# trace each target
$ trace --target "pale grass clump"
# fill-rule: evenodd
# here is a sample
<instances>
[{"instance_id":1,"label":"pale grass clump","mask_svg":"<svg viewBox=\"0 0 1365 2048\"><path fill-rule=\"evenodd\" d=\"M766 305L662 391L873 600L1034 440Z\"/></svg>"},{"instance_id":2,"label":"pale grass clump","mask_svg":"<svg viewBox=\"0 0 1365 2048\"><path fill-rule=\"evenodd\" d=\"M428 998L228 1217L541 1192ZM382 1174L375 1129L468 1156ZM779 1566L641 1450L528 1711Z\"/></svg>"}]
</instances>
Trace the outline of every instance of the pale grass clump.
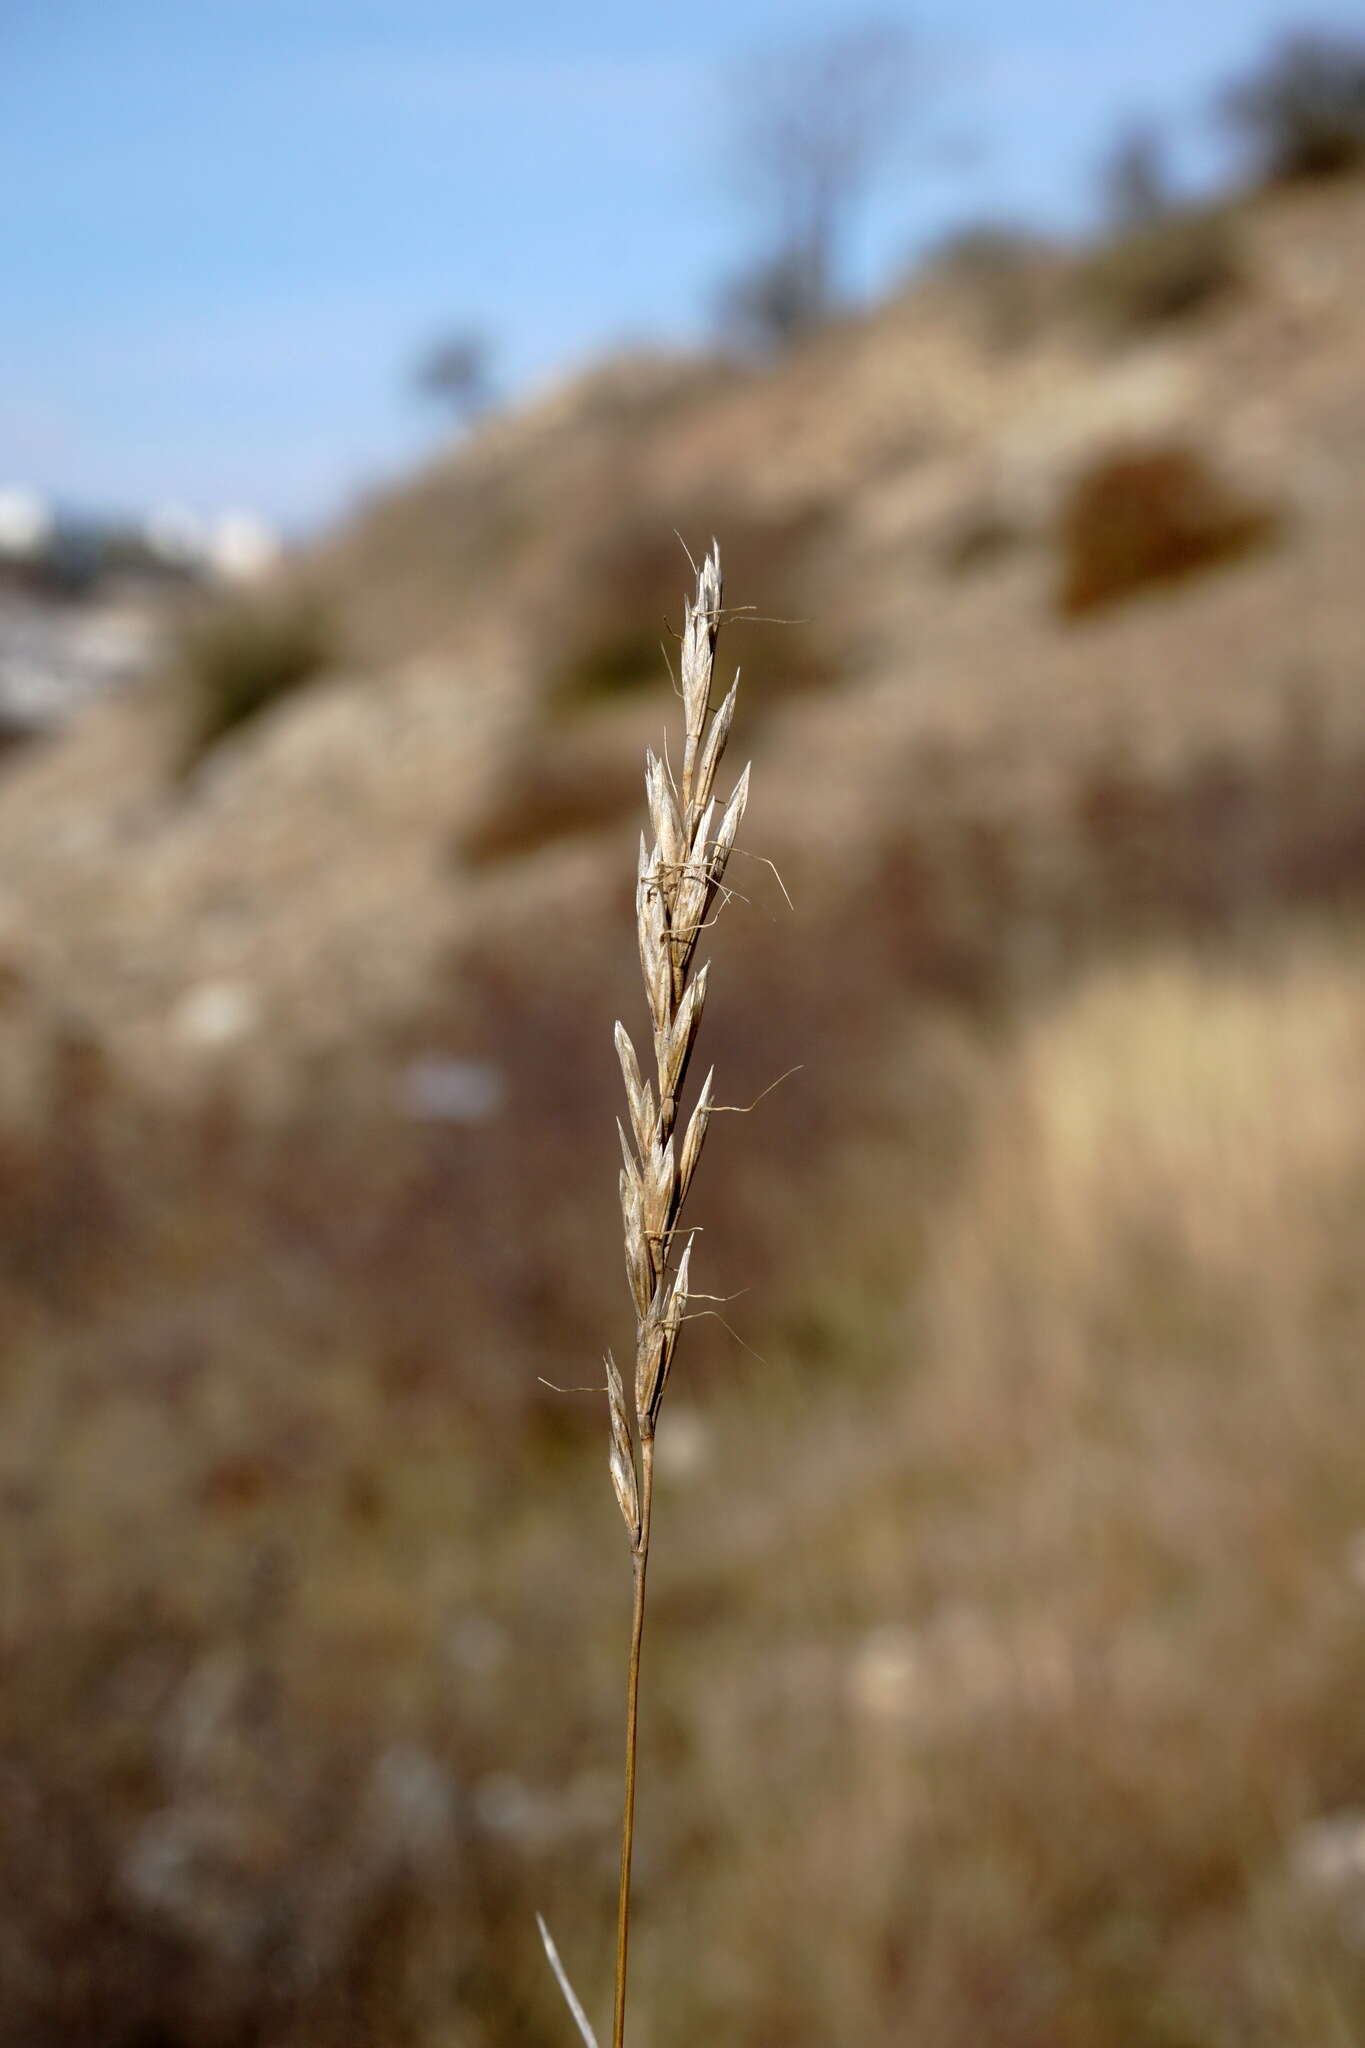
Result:
<instances>
[{"instance_id":1,"label":"pale grass clump","mask_svg":"<svg viewBox=\"0 0 1365 2048\"><path fill-rule=\"evenodd\" d=\"M698 574L695 598L686 602L679 665L684 731L680 769L648 750L645 777L649 832L640 838L636 892L637 934L651 1029L654 1076L646 1079L630 1035L618 1020L614 1035L625 1085L630 1130L618 1122L623 1159L620 1182L626 1268L636 1316L635 1370L630 1394L613 1356L606 1356L611 1479L627 1529L634 1571L634 1602L628 1678L625 1783L612 2046L623 2043L635 1802L638 1689L650 1538L655 1430L688 1303L693 1233L684 1237L680 1216L697 1168L714 1106L712 1069L705 1078L678 1144L679 1104L703 1014L709 969L697 961L698 942L723 894L724 875L747 804L750 769L746 766L722 808L714 790L735 712L739 678L714 710L711 696L723 591L718 548L714 543ZM546 1949L585 2041L594 2038L546 1936Z\"/></svg>"},{"instance_id":2,"label":"pale grass clump","mask_svg":"<svg viewBox=\"0 0 1365 2048\"><path fill-rule=\"evenodd\" d=\"M945 1299L965 1355L999 1356L1000 1342L980 1325L1000 1288L991 1281L1007 1251L1018 1267L1030 1319L1057 1325L1039 1352L1055 1360L1070 1329L1081 1358L1090 1356L1083 1318L1105 1322L1115 1260L1157 1262L1162 1285L1133 1291L1154 1309L1180 1284L1246 1302L1249 1284L1272 1290L1281 1306L1309 1281L1325 1240L1324 1217L1351 1199L1365 1115L1359 1036L1365 956L1336 940L1303 936L1269 958L1232 963L1164 951L1099 971L1061 1004L1035 1014L1022 1031L999 1096L985 1110L973 1202L955 1239L957 1267ZM1018 1342L1023 1319L1017 1302L1006 1314Z\"/></svg>"}]
</instances>

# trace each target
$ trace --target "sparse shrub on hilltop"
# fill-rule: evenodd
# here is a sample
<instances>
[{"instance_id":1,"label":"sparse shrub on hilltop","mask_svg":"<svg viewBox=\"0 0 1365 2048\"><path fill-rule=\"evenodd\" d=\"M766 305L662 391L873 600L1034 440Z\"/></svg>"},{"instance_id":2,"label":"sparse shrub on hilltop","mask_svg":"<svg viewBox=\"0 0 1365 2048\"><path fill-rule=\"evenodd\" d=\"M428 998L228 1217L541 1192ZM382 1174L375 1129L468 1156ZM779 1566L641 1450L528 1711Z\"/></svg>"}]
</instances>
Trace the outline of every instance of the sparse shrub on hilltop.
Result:
<instances>
[{"instance_id":1,"label":"sparse shrub on hilltop","mask_svg":"<svg viewBox=\"0 0 1365 2048\"><path fill-rule=\"evenodd\" d=\"M1226 123L1245 137L1252 152L1254 173L1270 183L1288 183L1340 175L1365 167L1365 41L1358 36L1304 33L1290 37L1225 96L1223 108Z\"/></svg>"},{"instance_id":2,"label":"sparse shrub on hilltop","mask_svg":"<svg viewBox=\"0 0 1365 2048\"><path fill-rule=\"evenodd\" d=\"M1062 568L1059 607L1072 617L1119 602L1153 586L1184 579L1242 555L1272 539L1280 523L1276 509L1243 494L1215 471L1199 450L1174 442L1113 450L1097 458L1074 479L1062 507L1059 528Z\"/></svg>"},{"instance_id":3,"label":"sparse shrub on hilltop","mask_svg":"<svg viewBox=\"0 0 1365 2048\"><path fill-rule=\"evenodd\" d=\"M189 623L180 639L177 664L191 700L187 755L191 766L219 740L311 680L336 658L336 635L322 603L300 594L225 600Z\"/></svg>"}]
</instances>

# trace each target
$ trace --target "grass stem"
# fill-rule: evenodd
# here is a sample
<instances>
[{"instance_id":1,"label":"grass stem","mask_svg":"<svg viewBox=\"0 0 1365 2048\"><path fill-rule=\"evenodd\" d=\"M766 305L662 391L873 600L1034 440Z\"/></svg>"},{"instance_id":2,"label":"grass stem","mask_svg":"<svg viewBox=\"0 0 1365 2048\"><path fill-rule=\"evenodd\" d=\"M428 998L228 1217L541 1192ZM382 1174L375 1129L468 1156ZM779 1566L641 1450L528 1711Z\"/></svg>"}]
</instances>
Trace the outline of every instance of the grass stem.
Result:
<instances>
[{"instance_id":1,"label":"grass stem","mask_svg":"<svg viewBox=\"0 0 1365 2048\"><path fill-rule=\"evenodd\" d=\"M634 1556L634 1601L628 1673L624 1805L619 1889L612 2048L623 2048L630 1920L630 1894L636 1798L638 1702L642 1638L644 1626L652 1496L653 1440L647 1437L642 1444L641 1526L639 1540Z\"/></svg>"}]
</instances>

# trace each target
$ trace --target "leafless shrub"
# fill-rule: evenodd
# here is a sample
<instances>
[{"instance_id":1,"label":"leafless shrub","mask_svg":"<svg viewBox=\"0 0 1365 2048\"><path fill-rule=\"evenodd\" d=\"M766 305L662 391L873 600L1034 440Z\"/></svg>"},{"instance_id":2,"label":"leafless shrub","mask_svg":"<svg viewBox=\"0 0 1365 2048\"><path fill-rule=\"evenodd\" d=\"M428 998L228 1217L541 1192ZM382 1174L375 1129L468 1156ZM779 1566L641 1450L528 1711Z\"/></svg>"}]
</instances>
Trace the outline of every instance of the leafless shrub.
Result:
<instances>
[{"instance_id":1,"label":"leafless shrub","mask_svg":"<svg viewBox=\"0 0 1365 2048\"><path fill-rule=\"evenodd\" d=\"M741 277L739 297L750 331L778 346L819 325L838 305L848 232L869 187L902 136L916 96L918 54L902 26L888 20L872 19L850 25L825 38L768 53L749 68L736 95L732 149L738 188L760 211L765 237L763 254Z\"/></svg>"}]
</instances>

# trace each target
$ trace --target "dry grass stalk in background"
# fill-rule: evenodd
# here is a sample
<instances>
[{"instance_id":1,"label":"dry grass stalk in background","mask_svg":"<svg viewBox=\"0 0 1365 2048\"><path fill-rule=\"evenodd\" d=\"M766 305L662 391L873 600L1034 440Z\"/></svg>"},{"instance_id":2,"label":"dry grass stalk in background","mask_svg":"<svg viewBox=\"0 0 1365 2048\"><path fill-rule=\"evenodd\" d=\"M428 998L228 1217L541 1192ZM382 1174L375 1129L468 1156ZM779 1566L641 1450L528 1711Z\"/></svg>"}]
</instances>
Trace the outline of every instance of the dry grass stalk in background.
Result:
<instances>
[{"instance_id":1,"label":"dry grass stalk in background","mask_svg":"<svg viewBox=\"0 0 1365 2048\"><path fill-rule=\"evenodd\" d=\"M712 1071L703 1082L680 1145L675 1140L680 1098L702 1016L708 967L696 965L697 942L716 900L747 801L750 770L747 765L719 817L714 785L733 719L739 679L713 713L710 700L723 593L718 550L714 544L698 575L696 597L686 604L679 670L685 729L680 775L650 751L646 757L646 790L652 842L641 836L636 893L638 942L652 1029L655 1079L644 1079L632 1040L618 1021L614 1032L627 1094L630 1134L619 1124L623 1157L620 1185L627 1272L636 1311L636 1360L632 1397L612 1356L606 1359L611 1434L610 1471L632 1547L634 1598L628 1677L624 1806L614 1995L613 2048L621 2048L624 2031L635 1805L639 1676L651 1524L655 1429L687 1302L691 1239L681 1246L680 1214L698 1163L712 1110Z\"/></svg>"}]
</instances>

